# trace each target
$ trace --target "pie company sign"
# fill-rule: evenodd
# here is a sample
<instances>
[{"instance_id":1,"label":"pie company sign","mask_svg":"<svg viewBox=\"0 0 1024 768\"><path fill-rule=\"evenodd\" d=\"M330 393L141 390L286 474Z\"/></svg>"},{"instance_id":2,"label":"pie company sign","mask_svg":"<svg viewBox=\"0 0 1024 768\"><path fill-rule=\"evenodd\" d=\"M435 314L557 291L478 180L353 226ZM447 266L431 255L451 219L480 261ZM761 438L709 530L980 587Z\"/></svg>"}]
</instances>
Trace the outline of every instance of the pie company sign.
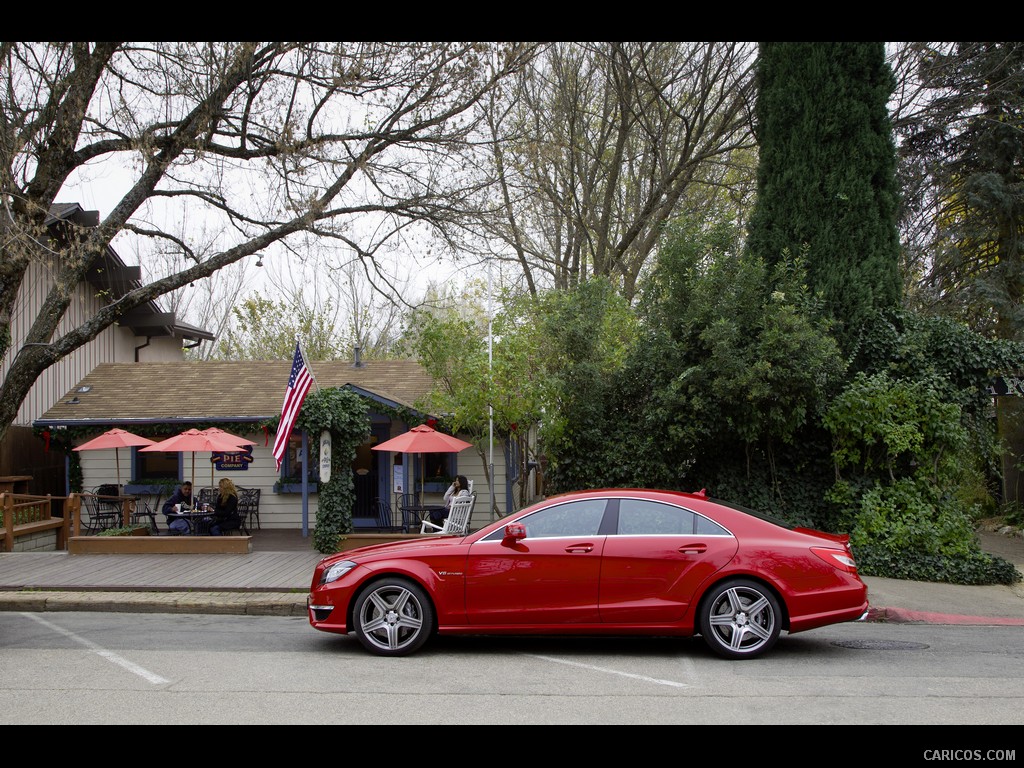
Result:
<instances>
[{"instance_id":1,"label":"pie company sign","mask_svg":"<svg viewBox=\"0 0 1024 768\"><path fill-rule=\"evenodd\" d=\"M252 446L247 446L236 451L226 452L213 452L211 458L215 466L215 469L219 471L246 471L253 460L252 451Z\"/></svg>"}]
</instances>

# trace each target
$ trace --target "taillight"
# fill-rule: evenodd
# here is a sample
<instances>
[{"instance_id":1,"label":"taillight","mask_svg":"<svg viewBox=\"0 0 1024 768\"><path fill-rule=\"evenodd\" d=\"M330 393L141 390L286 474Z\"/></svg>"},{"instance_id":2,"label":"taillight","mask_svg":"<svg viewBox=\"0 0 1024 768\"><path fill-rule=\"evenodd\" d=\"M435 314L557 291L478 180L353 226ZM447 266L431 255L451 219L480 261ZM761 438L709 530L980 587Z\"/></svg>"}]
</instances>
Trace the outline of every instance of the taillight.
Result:
<instances>
[{"instance_id":1,"label":"taillight","mask_svg":"<svg viewBox=\"0 0 1024 768\"><path fill-rule=\"evenodd\" d=\"M822 560L834 567L845 572L855 574L857 571L857 566L851 554L846 549L837 549L825 547L810 547L811 551Z\"/></svg>"}]
</instances>

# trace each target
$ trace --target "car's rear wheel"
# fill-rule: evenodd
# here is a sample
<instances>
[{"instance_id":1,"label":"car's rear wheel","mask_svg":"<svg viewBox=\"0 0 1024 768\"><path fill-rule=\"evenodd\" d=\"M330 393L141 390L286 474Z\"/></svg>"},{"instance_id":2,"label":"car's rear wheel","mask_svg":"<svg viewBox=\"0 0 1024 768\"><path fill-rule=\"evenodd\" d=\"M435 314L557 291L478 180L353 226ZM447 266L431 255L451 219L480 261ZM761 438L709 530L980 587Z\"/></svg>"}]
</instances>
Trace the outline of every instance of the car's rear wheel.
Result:
<instances>
[{"instance_id":1,"label":"car's rear wheel","mask_svg":"<svg viewBox=\"0 0 1024 768\"><path fill-rule=\"evenodd\" d=\"M354 609L354 629L362 645L373 654L388 656L401 656L411 654L423 646L433 632L434 611L431 602L423 589L412 581L401 577L389 577L372 583L363 590L356 601Z\"/></svg>"},{"instance_id":2,"label":"car's rear wheel","mask_svg":"<svg viewBox=\"0 0 1024 768\"><path fill-rule=\"evenodd\" d=\"M715 654L730 659L753 658L769 650L778 639L781 627L781 613L778 601L772 592L765 586L753 581L744 579L734 579L719 584L707 595L702 603L700 613L701 633L706 643Z\"/></svg>"}]
</instances>

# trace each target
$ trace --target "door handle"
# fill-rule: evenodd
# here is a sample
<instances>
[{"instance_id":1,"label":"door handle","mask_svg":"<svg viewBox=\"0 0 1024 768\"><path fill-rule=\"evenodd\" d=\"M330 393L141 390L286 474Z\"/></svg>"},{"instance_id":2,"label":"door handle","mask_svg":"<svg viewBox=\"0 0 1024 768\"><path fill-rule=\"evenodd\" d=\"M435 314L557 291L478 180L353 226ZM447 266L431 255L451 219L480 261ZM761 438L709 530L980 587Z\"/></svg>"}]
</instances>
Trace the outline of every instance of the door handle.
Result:
<instances>
[{"instance_id":1,"label":"door handle","mask_svg":"<svg viewBox=\"0 0 1024 768\"><path fill-rule=\"evenodd\" d=\"M568 553L579 552L591 552L593 549L593 545L587 544L585 545L578 545L567 547L565 551Z\"/></svg>"},{"instance_id":2,"label":"door handle","mask_svg":"<svg viewBox=\"0 0 1024 768\"><path fill-rule=\"evenodd\" d=\"M683 554L700 554L707 551L707 545L702 543L697 543L695 544L688 544L680 547L678 551Z\"/></svg>"}]
</instances>

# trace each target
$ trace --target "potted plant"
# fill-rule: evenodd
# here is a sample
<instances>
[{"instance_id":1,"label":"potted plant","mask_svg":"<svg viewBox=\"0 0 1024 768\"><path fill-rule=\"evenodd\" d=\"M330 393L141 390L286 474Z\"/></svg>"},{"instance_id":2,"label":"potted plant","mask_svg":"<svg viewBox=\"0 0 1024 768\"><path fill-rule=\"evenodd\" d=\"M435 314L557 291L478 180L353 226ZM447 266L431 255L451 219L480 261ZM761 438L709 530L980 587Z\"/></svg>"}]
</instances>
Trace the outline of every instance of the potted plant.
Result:
<instances>
[{"instance_id":1,"label":"potted plant","mask_svg":"<svg viewBox=\"0 0 1024 768\"><path fill-rule=\"evenodd\" d=\"M146 536L150 535L150 526L142 524L132 524L130 525L107 529L95 535L99 536Z\"/></svg>"},{"instance_id":2,"label":"potted plant","mask_svg":"<svg viewBox=\"0 0 1024 768\"><path fill-rule=\"evenodd\" d=\"M446 475L437 475L426 480L423 484L423 491L426 493L444 493L451 484L454 478Z\"/></svg>"},{"instance_id":3,"label":"potted plant","mask_svg":"<svg viewBox=\"0 0 1024 768\"><path fill-rule=\"evenodd\" d=\"M279 479L273 486L274 493L301 493L302 489L301 478L295 475L290 475ZM313 493L317 492L317 484L310 479L309 486L309 491Z\"/></svg>"}]
</instances>

